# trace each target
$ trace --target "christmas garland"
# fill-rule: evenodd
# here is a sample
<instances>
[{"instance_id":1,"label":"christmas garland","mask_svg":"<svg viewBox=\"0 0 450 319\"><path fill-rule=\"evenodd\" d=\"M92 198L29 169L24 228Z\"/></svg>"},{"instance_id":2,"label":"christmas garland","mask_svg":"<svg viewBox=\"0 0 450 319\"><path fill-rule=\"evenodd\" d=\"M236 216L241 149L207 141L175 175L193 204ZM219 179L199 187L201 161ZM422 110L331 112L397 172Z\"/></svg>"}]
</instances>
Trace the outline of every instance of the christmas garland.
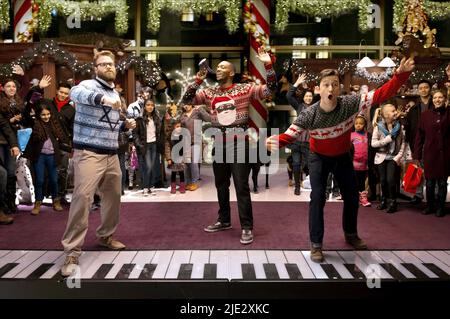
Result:
<instances>
[{"instance_id":1,"label":"christmas garland","mask_svg":"<svg viewBox=\"0 0 450 319\"><path fill-rule=\"evenodd\" d=\"M226 25L229 33L233 33L237 31L239 27L239 22L241 14L241 0L150 0L147 15L147 29L155 34L159 30L160 26L161 10L165 9L175 13L181 13L184 9L188 8L193 10L194 14L203 14L211 12L225 11Z\"/></svg>"},{"instance_id":2,"label":"christmas garland","mask_svg":"<svg viewBox=\"0 0 450 319\"><path fill-rule=\"evenodd\" d=\"M424 0L423 8L426 13L431 20L442 20L450 18L450 2L436 2L428 0ZM393 28L394 32L398 32L402 30L402 24L405 17L407 5L406 0L394 0L393 24Z\"/></svg>"},{"instance_id":3,"label":"christmas garland","mask_svg":"<svg viewBox=\"0 0 450 319\"><path fill-rule=\"evenodd\" d=\"M366 31L370 28L368 22L369 14L368 8L372 4L370 0L342 0L338 1L330 0L278 0L276 6L276 21L275 19L276 28L279 32L283 32L288 24L289 12L293 12L304 15L316 17L336 17L350 12L358 9L358 26L361 31Z\"/></svg>"},{"instance_id":4,"label":"christmas garland","mask_svg":"<svg viewBox=\"0 0 450 319\"><path fill-rule=\"evenodd\" d=\"M10 13L9 15L10 8L9 1L7 0L0 0L0 31L4 31L5 30L9 27L10 21Z\"/></svg>"},{"instance_id":5,"label":"christmas garland","mask_svg":"<svg viewBox=\"0 0 450 319\"><path fill-rule=\"evenodd\" d=\"M143 85L154 87L161 79L160 75L162 71L160 67L156 62L147 60L143 57L139 56L130 55L122 60L116 65L116 69L123 74L127 70L132 67L134 67L137 75L142 75Z\"/></svg>"},{"instance_id":6,"label":"christmas garland","mask_svg":"<svg viewBox=\"0 0 450 319\"><path fill-rule=\"evenodd\" d=\"M115 13L115 30L118 35L121 35L126 33L128 29L128 7L125 0L97 0L96 2L82 1L46 0L34 0L34 5L39 6L38 19L38 26L39 32L43 33L47 32L51 24L52 16L51 17L52 10L56 9L58 13L66 17L67 17L79 11L81 21L90 21L94 17L100 19L109 15L110 14Z\"/></svg>"}]
</instances>

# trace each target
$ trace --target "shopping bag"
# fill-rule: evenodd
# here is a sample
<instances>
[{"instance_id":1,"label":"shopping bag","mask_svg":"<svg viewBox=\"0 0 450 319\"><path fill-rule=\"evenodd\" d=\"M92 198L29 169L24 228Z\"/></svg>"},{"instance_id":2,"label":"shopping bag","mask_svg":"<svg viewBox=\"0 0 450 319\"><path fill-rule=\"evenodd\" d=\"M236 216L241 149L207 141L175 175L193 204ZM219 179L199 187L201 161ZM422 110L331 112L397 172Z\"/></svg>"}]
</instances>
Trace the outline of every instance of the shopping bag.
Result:
<instances>
[{"instance_id":1,"label":"shopping bag","mask_svg":"<svg viewBox=\"0 0 450 319\"><path fill-rule=\"evenodd\" d=\"M403 180L403 185L404 191L410 193L415 194L417 188L421 183L422 178L423 174L423 169L413 164L409 164L405 173Z\"/></svg>"},{"instance_id":2,"label":"shopping bag","mask_svg":"<svg viewBox=\"0 0 450 319\"><path fill-rule=\"evenodd\" d=\"M24 129L19 129L17 132L17 137L20 151L23 152L24 152L28 142L32 133L32 129L30 128L26 128Z\"/></svg>"}]
</instances>

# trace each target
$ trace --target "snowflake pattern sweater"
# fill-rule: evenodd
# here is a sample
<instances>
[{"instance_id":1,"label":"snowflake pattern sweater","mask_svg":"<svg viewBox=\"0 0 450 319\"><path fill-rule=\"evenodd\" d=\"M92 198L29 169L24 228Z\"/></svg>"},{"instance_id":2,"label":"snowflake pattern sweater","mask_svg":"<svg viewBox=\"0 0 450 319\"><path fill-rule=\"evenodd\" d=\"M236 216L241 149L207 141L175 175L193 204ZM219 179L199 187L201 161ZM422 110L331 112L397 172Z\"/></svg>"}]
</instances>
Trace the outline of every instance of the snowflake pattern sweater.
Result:
<instances>
[{"instance_id":1,"label":"snowflake pattern sweater","mask_svg":"<svg viewBox=\"0 0 450 319\"><path fill-rule=\"evenodd\" d=\"M310 150L315 153L321 154L327 156L337 156L350 151L352 145L350 136L354 121L358 113L370 107L374 104L380 104L395 95L398 90L408 79L410 72L403 72L405 73L395 74L391 80L378 89L362 95L348 95L338 97L336 108L330 112L326 112L321 109L319 101L300 113L298 117L285 132L277 136L280 147L293 143L304 130L309 130L310 136Z\"/></svg>"}]
</instances>

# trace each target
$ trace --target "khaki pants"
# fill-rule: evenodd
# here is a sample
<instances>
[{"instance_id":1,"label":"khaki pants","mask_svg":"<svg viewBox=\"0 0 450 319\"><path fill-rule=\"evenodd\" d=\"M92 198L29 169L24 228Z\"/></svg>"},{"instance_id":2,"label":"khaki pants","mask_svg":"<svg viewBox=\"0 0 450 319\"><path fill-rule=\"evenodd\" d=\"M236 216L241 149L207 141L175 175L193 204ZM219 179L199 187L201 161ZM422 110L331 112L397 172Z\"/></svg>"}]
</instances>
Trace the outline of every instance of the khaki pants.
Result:
<instances>
[{"instance_id":1,"label":"khaki pants","mask_svg":"<svg viewBox=\"0 0 450 319\"><path fill-rule=\"evenodd\" d=\"M73 158L74 172L74 190L69 213L67 225L62 241L65 253L71 256L80 256L82 248L88 228L89 211L96 189L101 198L101 224L96 231L97 237L106 237L115 233L119 220L119 215L121 195L121 172L118 157L117 155L104 155L85 150L75 150Z\"/></svg>"}]
</instances>

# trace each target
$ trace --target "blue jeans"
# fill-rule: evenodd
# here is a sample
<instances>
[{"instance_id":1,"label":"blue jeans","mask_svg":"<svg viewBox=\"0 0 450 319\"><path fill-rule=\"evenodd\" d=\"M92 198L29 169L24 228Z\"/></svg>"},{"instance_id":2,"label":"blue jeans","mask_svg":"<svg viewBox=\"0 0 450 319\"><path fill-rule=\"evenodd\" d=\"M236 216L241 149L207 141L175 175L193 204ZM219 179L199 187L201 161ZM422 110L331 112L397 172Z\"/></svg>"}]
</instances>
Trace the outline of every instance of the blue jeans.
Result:
<instances>
[{"instance_id":1,"label":"blue jeans","mask_svg":"<svg viewBox=\"0 0 450 319\"><path fill-rule=\"evenodd\" d=\"M156 148L156 142L155 142L145 144L145 154L142 158L143 162L142 173L142 188L150 188L155 183L156 177L156 172L155 167L159 172L159 165L157 159L158 154Z\"/></svg>"},{"instance_id":2,"label":"blue jeans","mask_svg":"<svg viewBox=\"0 0 450 319\"><path fill-rule=\"evenodd\" d=\"M34 163L35 175L36 179L35 184L35 193L36 201L41 201L44 199L43 190L45 171L47 168L48 176L48 180L51 192L52 199L58 198L58 181L57 168L55 160L53 154L40 154L38 160Z\"/></svg>"},{"instance_id":3,"label":"blue jeans","mask_svg":"<svg viewBox=\"0 0 450 319\"><path fill-rule=\"evenodd\" d=\"M334 175L339 185L344 204L343 207L343 217L342 221L345 234L350 235L357 235L357 219L359 203L359 197L353 163L350 154L345 154L333 157L326 156L311 152L309 153L309 167L311 187L311 198L309 210L309 221L310 239L313 247L321 247L323 241L324 231L324 218L325 194L328 176L330 172Z\"/></svg>"},{"instance_id":4,"label":"blue jeans","mask_svg":"<svg viewBox=\"0 0 450 319\"><path fill-rule=\"evenodd\" d=\"M199 166L200 160L200 153L201 149L200 145L193 144L191 147L191 163L187 163L185 172L186 178L186 182L189 183L197 183L200 177L200 170Z\"/></svg>"},{"instance_id":5,"label":"blue jeans","mask_svg":"<svg viewBox=\"0 0 450 319\"><path fill-rule=\"evenodd\" d=\"M15 157L11 156L11 147L7 144L0 144L0 159L3 164L3 167L6 169L8 178L9 177L15 177L16 175L16 161Z\"/></svg>"}]
</instances>

